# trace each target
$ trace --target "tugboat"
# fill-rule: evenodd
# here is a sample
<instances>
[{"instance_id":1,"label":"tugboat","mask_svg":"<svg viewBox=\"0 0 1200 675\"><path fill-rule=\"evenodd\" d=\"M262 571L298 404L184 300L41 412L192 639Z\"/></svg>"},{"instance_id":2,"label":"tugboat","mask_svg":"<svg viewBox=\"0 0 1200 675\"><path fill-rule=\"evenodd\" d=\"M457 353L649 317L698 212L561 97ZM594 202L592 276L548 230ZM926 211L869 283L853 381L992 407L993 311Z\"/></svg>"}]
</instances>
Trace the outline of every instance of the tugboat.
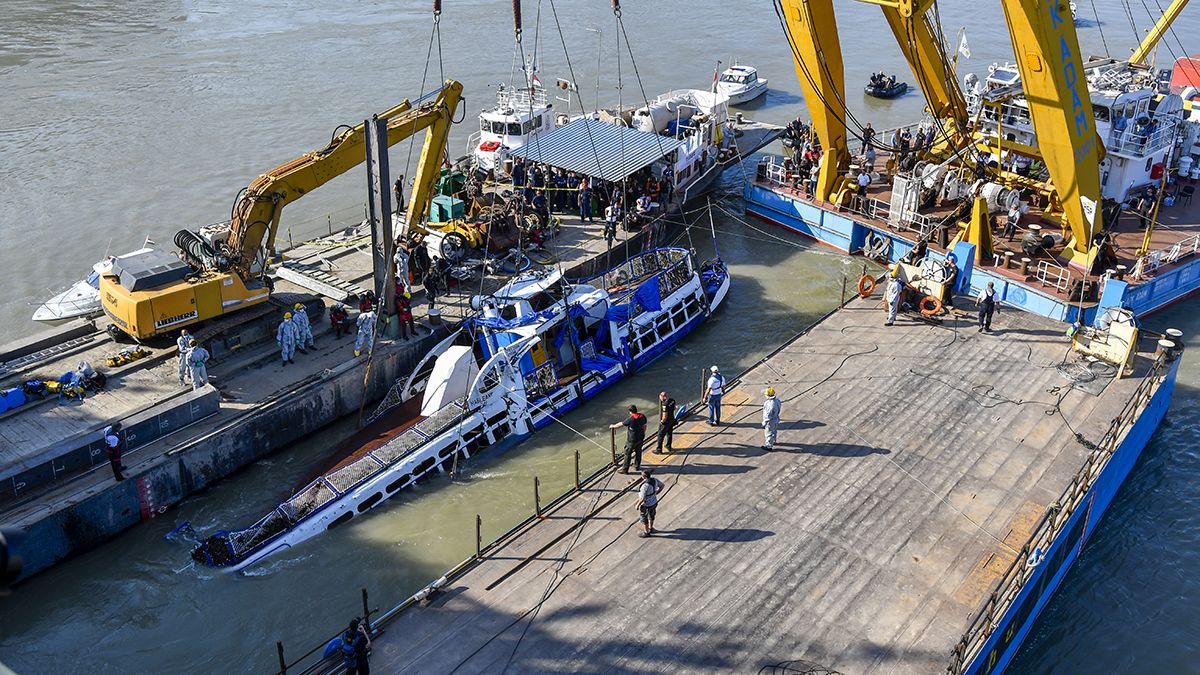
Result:
<instances>
[{"instance_id":1,"label":"tugboat","mask_svg":"<svg viewBox=\"0 0 1200 675\"><path fill-rule=\"evenodd\" d=\"M896 98L902 95L908 90L908 86L906 82L898 82L894 75L889 76L881 72L872 74L869 83L863 90L867 95L883 99L891 99Z\"/></svg>"},{"instance_id":2,"label":"tugboat","mask_svg":"<svg viewBox=\"0 0 1200 675\"><path fill-rule=\"evenodd\" d=\"M489 172L504 173L504 162L510 157L510 152L529 143L539 134L555 128L555 118L552 104L548 101L545 90L536 79L527 87L499 86L496 105L479 113L479 130L468 139L468 152L475 167L485 173Z\"/></svg>"},{"instance_id":3,"label":"tugboat","mask_svg":"<svg viewBox=\"0 0 1200 675\"><path fill-rule=\"evenodd\" d=\"M491 448L500 449L514 444L661 356L715 312L728 292L731 278L720 258L698 266L690 250L671 247L644 252L594 277L569 281L558 271L541 270L517 277L492 295L471 298L477 314L428 353L405 381L397 383L360 434L360 447L248 528L215 533L193 550L193 560L237 571L354 519L421 479Z\"/></svg>"}]
</instances>

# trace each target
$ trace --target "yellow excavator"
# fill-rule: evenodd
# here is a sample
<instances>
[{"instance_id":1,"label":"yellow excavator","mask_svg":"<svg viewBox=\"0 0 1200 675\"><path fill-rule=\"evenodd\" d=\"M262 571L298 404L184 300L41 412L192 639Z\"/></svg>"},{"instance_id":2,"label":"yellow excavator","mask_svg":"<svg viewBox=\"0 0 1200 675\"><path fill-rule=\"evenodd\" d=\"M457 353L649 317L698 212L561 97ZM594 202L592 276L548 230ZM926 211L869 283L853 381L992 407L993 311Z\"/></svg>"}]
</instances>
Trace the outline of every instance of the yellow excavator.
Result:
<instances>
[{"instance_id":1,"label":"yellow excavator","mask_svg":"<svg viewBox=\"0 0 1200 675\"><path fill-rule=\"evenodd\" d=\"M103 310L118 331L140 340L266 303L271 297L271 282L267 274L283 207L366 160L364 124L352 127L339 127L329 145L286 163L257 178L238 196L229 223L206 227L197 232L182 230L174 236L183 260L159 250L119 260L111 273L101 277L99 286ZM427 130L408 208L406 223L409 230L422 231L420 219L429 209L446 150L449 131L462 96L462 84L448 79L441 88L415 106L407 99L377 116L387 121L387 143L389 147L423 130ZM462 234L470 244L478 245L478 232L464 228Z\"/></svg>"}]
</instances>

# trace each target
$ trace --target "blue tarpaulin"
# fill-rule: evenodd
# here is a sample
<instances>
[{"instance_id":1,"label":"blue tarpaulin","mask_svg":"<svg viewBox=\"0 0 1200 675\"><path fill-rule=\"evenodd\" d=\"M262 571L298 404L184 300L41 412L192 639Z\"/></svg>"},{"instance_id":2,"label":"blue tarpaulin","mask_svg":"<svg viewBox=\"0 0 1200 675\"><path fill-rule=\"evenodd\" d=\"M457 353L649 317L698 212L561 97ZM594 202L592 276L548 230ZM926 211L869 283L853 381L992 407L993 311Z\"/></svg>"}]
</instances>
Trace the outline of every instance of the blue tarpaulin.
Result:
<instances>
[{"instance_id":1,"label":"blue tarpaulin","mask_svg":"<svg viewBox=\"0 0 1200 675\"><path fill-rule=\"evenodd\" d=\"M661 311L661 298L658 275L655 275L641 284L632 297L629 303L611 306L604 316L606 320L621 322L629 321L631 306L637 304L647 311Z\"/></svg>"}]
</instances>

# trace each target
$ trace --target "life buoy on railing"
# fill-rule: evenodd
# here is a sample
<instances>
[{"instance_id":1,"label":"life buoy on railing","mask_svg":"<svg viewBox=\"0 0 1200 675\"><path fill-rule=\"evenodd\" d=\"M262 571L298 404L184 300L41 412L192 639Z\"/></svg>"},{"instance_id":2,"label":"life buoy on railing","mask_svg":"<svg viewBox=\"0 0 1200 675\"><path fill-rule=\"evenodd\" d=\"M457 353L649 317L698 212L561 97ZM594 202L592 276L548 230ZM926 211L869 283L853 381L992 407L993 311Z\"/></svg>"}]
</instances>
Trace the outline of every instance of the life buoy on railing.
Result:
<instances>
[{"instance_id":1,"label":"life buoy on railing","mask_svg":"<svg viewBox=\"0 0 1200 675\"><path fill-rule=\"evenodd\" d=\"M867 298L871 296L876 287L877 282L875 278L868 274L864 274L860 279L857 286L858 292L861 298Z\"/></svg>"},{"instance_id":2,"label":"life buoy on railing","mask_svg":"<svg viewBox=\"0 0 1200 675\"><path fill-rule=\"evenodd\" d=\"M919 306L921 314L926 317L933 317L942 311L942 304L939 299L931 295L926 295L921 301Z\"/></svg>"}]
</instances>

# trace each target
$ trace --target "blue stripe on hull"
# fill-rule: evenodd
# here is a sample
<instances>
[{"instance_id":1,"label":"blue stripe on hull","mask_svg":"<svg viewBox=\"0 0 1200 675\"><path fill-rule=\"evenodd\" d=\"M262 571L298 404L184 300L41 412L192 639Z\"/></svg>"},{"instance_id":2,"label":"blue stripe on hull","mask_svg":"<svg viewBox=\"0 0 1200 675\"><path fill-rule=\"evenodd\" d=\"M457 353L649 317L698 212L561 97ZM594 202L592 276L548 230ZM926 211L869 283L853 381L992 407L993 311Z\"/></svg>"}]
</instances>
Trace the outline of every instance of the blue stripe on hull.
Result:
<instances>
[{"instance_id":1,"label":"blue stripe on hull","mask_svg":"<svg viewBox=\"0 0 1200 675\"><path fill-rule=\"evenodd\" d=\"M1000 620L983 648L964 671L970 674L1001 673L1012 660L1041 611L1057 589L1149 441L1168 408L1180 362L1176 360L1152 398L1087 493L1047 552L1044 559Z\"/></svg>"}]
</instances>

